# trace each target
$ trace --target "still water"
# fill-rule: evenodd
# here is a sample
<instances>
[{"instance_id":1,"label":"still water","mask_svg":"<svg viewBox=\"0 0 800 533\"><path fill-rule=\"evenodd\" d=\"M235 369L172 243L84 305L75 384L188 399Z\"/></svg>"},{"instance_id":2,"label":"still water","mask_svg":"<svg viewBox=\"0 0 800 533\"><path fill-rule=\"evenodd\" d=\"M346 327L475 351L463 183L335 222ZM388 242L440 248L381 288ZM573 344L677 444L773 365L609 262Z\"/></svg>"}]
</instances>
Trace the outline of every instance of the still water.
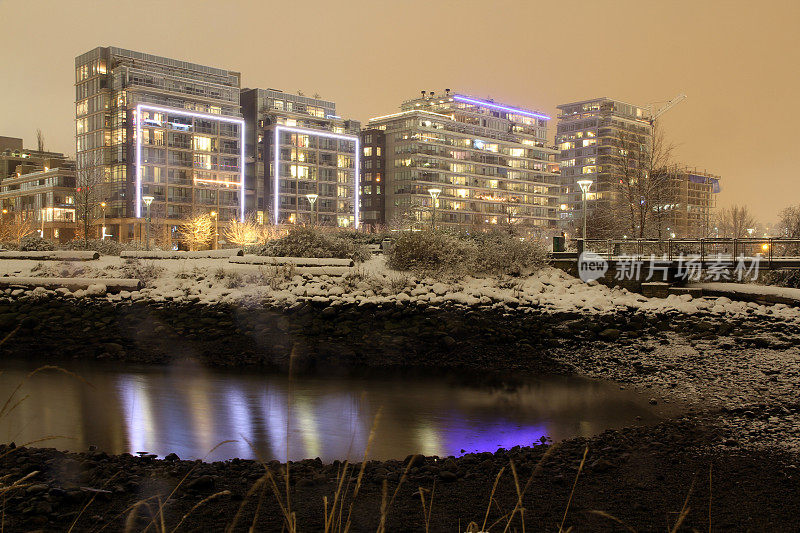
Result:
<instances>
[{"instance_id":1,"label":"still water","mask_svg":"<svg viewBox=\"0 0 800 533\"><path fill-rule=\"evenodd\" d=\"M212 371L188 363L171 367L95 366L69 365L82 379L49 369L25 379L34 367L0 364L0 407L21 381L23 385L13 398L25 400L0 419L0 441L20 444L48 436L61 436L37 445L83 451L91 444L109 453L146 452L163 456L173 451L183 459L221 460L235 457L289 460L319 457L327 462L337 459L360 459L374 428L370 459L402 458L411 453L445 456L535 443L545 436L557 440L657 420L646 399L609 383L562 377L535 380L511 390L476 388L440 379L405 378L399 379L302 377L290 380L280 375ZM211 450L225 439L231 441Z\"/></svg>"}]
</instances>

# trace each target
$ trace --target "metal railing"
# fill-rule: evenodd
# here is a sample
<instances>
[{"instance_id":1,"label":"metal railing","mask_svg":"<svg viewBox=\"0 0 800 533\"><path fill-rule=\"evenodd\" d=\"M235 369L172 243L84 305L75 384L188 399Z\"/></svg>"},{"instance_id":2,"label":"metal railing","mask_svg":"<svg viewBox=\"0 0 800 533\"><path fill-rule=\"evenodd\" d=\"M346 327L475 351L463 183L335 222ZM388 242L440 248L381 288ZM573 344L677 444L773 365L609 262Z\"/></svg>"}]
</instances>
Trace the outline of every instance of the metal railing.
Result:
<instances>
[{"instance_id":1,"label":"metal railing","mask_svg":"<svg viewBox=\"0 0 800 533\"><path fill-rule=\"evenodd\" d=\"M698 261L703 264L724 261L732 262L741 259L759 259L768 268L778 268L786 264L796 264L800 267L800 239L792 238L709 238L707 239L587 239L583 244L583 250L596 253L609 260L634 260L653 259L669 261L688 260Z\"/></svg>"}]
</instances>

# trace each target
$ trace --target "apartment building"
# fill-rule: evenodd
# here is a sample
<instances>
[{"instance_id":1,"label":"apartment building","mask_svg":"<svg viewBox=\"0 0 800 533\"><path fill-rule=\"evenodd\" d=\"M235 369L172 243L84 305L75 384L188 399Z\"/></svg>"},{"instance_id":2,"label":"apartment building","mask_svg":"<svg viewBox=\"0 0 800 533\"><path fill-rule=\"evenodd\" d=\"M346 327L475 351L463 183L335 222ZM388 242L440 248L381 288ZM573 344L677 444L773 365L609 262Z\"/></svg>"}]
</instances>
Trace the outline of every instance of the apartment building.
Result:
<instances>
[{"instance_id":1,"label":"apartment building","mask_svg":"<svg viewBox=\"0 0 800 533\"><path fill-rule=\"evenodd\" d=\"M560 188L555 158L557 151L547 145L547 125L549 117L535 110L452 92L448 89L439 94L422 92L420 97L403 102L399 112L370 119L368 129L383 132L381 151L383 155L381 185L384 196L385 220L388 224L419 226L430 225L465 228L507 224L528 229L554 229L557 223Z\"/></svg>"},{"instance_id":2,"label":"apartment building","mask_svg":"<svg viewBox=\"0 0 800 533\"><path fill-rule=\"evenodd\" d=\"M23 138L5 137L0 136L0 179L5 178L17 173L17 166L24 165L30 167L57 167L68 159L63 153L29 149L23 148Z\"/></svg>"},{"instance_id":3,"label":"apartment building","mask_svg":"<svg viewBox=\"0 0 800 533\"><path fill-rule=\"evenodd\" d=\"M221 222L245 216L246 194L244 175L244 124L239 103L240 89L240 73L115 47L98 47L75 58L77 185L95 188L94 203L106 202L108 231L121 241L142 240L145 212L143 197L153 196L151 211L154 224L175 226L197 213L216 211Z\"/></svg>"},{"instance_id":4,"label":"apartment building","mask_svg":"<svg viewBox=\"0 0 800 533\"><path fill-rule=\"evenodd\" d=\"M664 229L660 232L662 238L705 238L714 236L713 216L716 205L716 196L720 191L720 176L699 169L686 167L678 167L668 171L666 202L659 207L662 217L659 227Z\"/></svg>"},{"instance_id":5,"label":"apartment building","mask_svg":"<svg viewBox=\"0 0 800 533\"><path fill-rule=\"evenodd\" d=\"M385 132L377 128L365 128L361 133L361 142L362 148L360 190L361 220L364 227L375 230L386 225L385 184L384 178L386 173L385 163L386 159L383 152L385 145Z\"/></svg>"},{"instance_id":6,"label":"apartment building","mask_svg":"<svg viewBox=\"0 0 800 533\"><path fill-rule=\"evenodd\" d=\"M48 239L62 242L66 242L75 238L76 220L76 178L74 162L63 160L51 162L59 166L45 167L28 164L17 165L15 174L0 180L0 206L2 210L1 219L27 223L31 232Z\"/></svg>"},{"instance_id":7,"label":"apartment building","mask_svg":"<svg viewBox=\"0 0 800 533\"><path fill-rule=\"evenodd\" d=\"M246 138L247 152L254 155L246 166L246 182L254 191L254 208L257 220L263 223L284 224L316 224L339 227L359 227L359 218L360 122L344 119L337 115L335 103L316 97L287 93L280 90L254 88L241 90L241 99L247 134Z\"/></svg>"},{"instance_id":8,"label":"apartment building","mask_svg":"<svg viewBox=\"0 0 800 533\"><path fill-rule=\"evenodd\" d=\"M564 191L560 215L562 229L576 236L584 216L582 191L576 182L580 180L591 180L592 184L586 197L588 214L594 220L588 237L612 235L616 232L621 211L620 182L623 177L625 162L630 167L643 160L652 142L652 129L647 110L643 107L604 97L558 105L559 110L556 140L562 187ZM625 152L620 152L621 144L625 145Z\"/></svg>"}]
</instances>

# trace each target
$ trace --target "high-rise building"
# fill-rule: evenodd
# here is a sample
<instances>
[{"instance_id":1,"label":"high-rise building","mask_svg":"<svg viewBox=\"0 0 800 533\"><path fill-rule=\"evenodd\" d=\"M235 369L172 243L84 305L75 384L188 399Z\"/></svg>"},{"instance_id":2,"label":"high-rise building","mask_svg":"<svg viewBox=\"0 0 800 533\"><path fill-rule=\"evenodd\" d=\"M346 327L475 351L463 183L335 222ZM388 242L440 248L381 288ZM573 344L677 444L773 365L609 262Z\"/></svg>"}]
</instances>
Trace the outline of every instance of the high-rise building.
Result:
<instances>
[{"instance_id":1,"label":"high-rise building","mask_svg":"<svg viewBox=\"0 0 800 533\"><path fill-rule=\"evenodd\" d=\"M361 131L361 137L362 152L361 165L360 196L361 214L361 219L364 226L371 229L376 229L386 225L386 213L385 204L386 192L384 179L386 172L385 163L386 159L383 152L385 145L385 134L383 130L369 127Z\"/></svg>"},{"instance_id":2,"label":"high-rise building","mask_svg":"<svg viewBox=\"0 0 800 533\"><path fill-rule=\"evenodd\" d=\"M715 236L713 224L713 212L716 206L716 194L720 192L720 177L703 170L685 167L670 168L667 173L665 201L659 207L662 219L658 224L661 238L704 238Z\"/></svg>"},{"instance_id":3,"label":"high-rise building","mask_svg":"<svg viewBox=\"0 0 800 533\"><path fill-rule=\"evenodd\" d=\"M588 230L588 237L611 235L616 231L621 213L619 205L621 201L619 184L625 171L621 160L634 164L643 159L652 141L652 129L646 108L603 97L556 106L560 111L556 134L561 180L564 191L560 213L563 229L572 232L580 232L579 227L584 215L582 191L576 182L589 179L593 182L587 194L587 210L590 216L594 215L592 227ZM620 150L621 143L625 144L627 151L621 155Z\"/></svg>"},{"instance_id":4,"label":"high-rise building","mask_svg":"<svg viewBox=\"0 0 800 533\"><path fill-rule=\"evenodd\" d=\"M549 117L538 111L453 93L448 90L441 94L427 93L403 103L399 112L371 119L368 127L384 133L382 151L385 163L382 185L385 195L385 219L388 224L401 223L421 226L435 221L435 226L474 227L507 224L529 229L555 228L558 219L559 181L554 160L556 151L547 146L547 124Z\"/></svg>"},{"instance_id":5,"label":"high-rise building","mask_svg":"<svg viewBox=\"0 0 800 533\"><path fill-rule=\"evenodd\" d=\"M240 89L240 73L114 47L98 47L75 58L77 185L94 188L93 203L106 202L108 231L122 242L142 238L143 197L153 196L151 211L154 224L174 226L196 214L215 210L221 222L244 216L245 203L244 162L244 124L239 103Z\"/></svg>"},{"instance_id":6,"label":"high-rise building","mask_svg":"<svg viewBox=\"0 0 800 533\"><path fill-rule=\"evenodd\" d=\"M358 202L360 122L339 117L334 102L273 89L242 89L241 101L247 128L247 152L254 155L246 166L246 183L255 191L254 208L258 221L277 224L292 223L315 223L328 226L359 227L359 206Z\"/></svg>"}]
</instances>

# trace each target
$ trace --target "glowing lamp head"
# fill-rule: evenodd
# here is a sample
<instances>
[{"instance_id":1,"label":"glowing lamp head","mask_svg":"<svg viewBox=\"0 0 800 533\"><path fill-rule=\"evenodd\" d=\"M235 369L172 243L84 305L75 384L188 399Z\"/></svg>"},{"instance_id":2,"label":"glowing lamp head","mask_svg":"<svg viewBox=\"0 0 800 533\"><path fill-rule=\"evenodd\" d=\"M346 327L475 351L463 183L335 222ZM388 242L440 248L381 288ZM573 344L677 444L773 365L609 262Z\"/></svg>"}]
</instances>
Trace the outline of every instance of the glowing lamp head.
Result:
<instances>
[{"instance_id":1,"label":"glowing lamp head","mask_svg":"<svg viewBox=\"0 0 800 533\"><path fill-rule=\"evenodd\" d=\"M566 211L568 209L568 205L566 204L562 204L561 203L560 208L562 211Z\"/></svg>"},{"instance_id":2,"label":"glowing lamp head","mask_svg":"<svg viewBox=\"0 0 800 533\"><path fill-rule=\"evenodd\" d=\"M593 180L587 179L583 179L585 180L578 180L577 183L584 194L588 193L588 192L590 188L593 183Z\"/></svg>"},{"instance_id":3,"label":"glowing lamp head","mask_svg":"<svg viewBox=\"0 0 800 533\"><path fill-rule=\"evenodd\" d=\"M145 205L148 207L150 206L154 199L154 198L155 197L147 195L149 196L143 196L142 199Z\"/></svg>"},{"instance_id":4,"label":"glowing lamp head","mask_svg":"<svg viewBox=\"0 0 800 533\"><path fill-rule=\"evenodd\" d=\"M441 189L437 188L429 188L428 191L432 199L435 201L437 200L442 191Z\"/></svg>"},{"instance_id":5,"label":"glowing lamp head","mask_svg":"<svg viewBox=\"0 0 800 533\"><path fill-rule=\"evenodd\" d=\"M312 194L306 194L306 197L312 206L313 206L316 201L318 198L318 194L310 193Z\"/></svg>"},{"instance_id":6,"label":"glowing lamp head","mask_svg":"<svg viewBox=\"0 0 800 533\"><path fill-rule=\"evenodd\" d=\"M211 210L210 215L212 218L216 218L217 214L217 212L216 211L212 211Z\"/></svg>"},{"instance_id":7,"label":"glowing lamp head","mask_svg":"<svg viewBox=\"0 0 800 533\"><path fill-rule=\"evenodd\" d=\"M101 202L100 206L103 208L107 207L106 206L106 202Z\"/></svg>"},{"instance_id":8,"label":"glowing lamp head","mask_svg":"<svg viewBox=\"0 0 800 533\"><path fill-rule=\"evenodd\" d=\"M764 243L761 248L762 248L762 250L766 252L767 251L769 250L769 243Z\"/></svg>"}]
</instances>

